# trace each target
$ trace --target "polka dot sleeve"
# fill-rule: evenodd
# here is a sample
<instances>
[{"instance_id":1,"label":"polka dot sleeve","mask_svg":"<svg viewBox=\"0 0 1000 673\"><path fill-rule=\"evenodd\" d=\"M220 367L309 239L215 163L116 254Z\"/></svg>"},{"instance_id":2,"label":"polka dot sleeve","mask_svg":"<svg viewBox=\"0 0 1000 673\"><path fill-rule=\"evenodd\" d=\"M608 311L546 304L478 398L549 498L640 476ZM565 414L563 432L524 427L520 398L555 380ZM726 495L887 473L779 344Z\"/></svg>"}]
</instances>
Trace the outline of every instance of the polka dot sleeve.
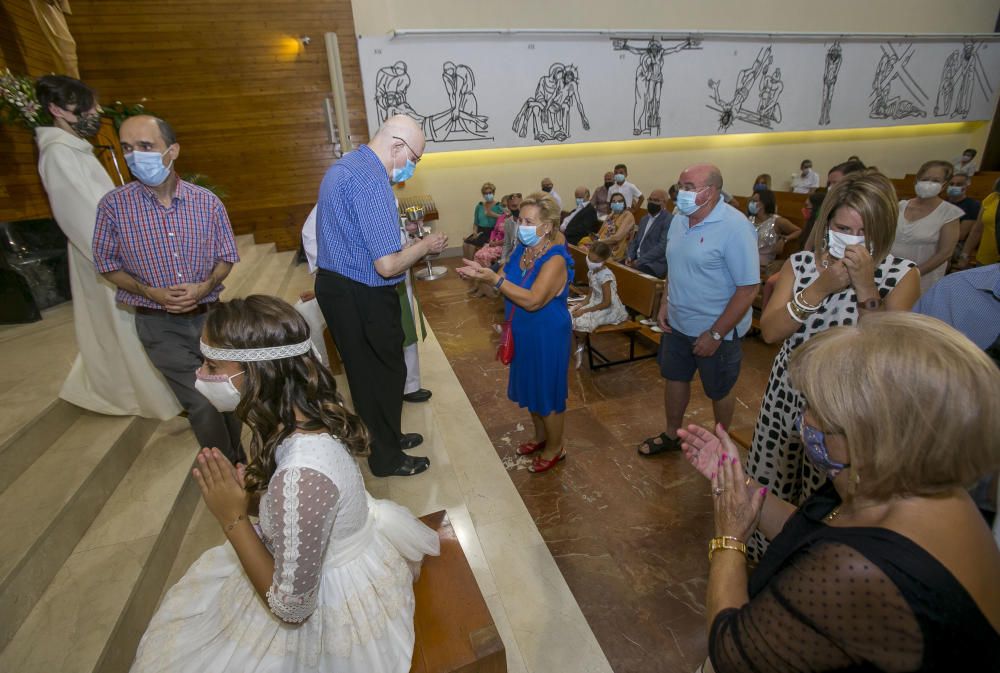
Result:
<instances>
[{"instance_id":1,"label":"polka dot sleeve","mask_svg":"<svg viewBox=\"0 0 1000 673\"><path fill-rule=\"evenodd\" d=\"M273 545L275 569L271 588L267 592L268 604L273 613L285 622L302 622L310 616L315 608L325 550L334 524L339 494L337 487L326 475L308 468L292 467L275 473L268 490L273 497L274 520L279 523Z\"/></svg>"},{"instance_id":2,"label":"polka dot sleeve","mask_svg":"<svg viewBox=\"0 0 1000 673\"><path fill-rule=\"evenodd\" d=\"M884 572L854 548L838 542L825 542L804 550L791 559L788 565L772 578L764 590L740 609L729 609L719 614L712 625L709 644L710 657L717 673L753 671L767 673L851 669L855 666L874 664L873 670L896 671L918 670L922 661L924 645L920 624L900 590Z\"/></svg>"}]
</instances>

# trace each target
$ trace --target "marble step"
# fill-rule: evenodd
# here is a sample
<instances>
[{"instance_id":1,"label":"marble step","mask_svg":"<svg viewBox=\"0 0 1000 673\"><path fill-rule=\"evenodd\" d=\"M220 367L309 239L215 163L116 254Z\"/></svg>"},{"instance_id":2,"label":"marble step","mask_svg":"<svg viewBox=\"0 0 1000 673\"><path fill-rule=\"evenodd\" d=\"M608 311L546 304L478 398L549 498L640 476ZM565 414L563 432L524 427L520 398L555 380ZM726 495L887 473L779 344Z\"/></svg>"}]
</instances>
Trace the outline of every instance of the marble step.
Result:
<instances>
[{"instance_id":1,"label":"marble step","mask_svg":"<svg viewBox=\"0 0 1000 673\"><path fill-rule=\"evenodd\" d=\"M200 495L189 471L196 455L196 441L185 419L177 418L160 424L103 508L36 603L11 642L0 654L0 670L21 673L123 673L129 669L138 643L157 604L178 549Z\"/></svg>"},{"instance_id":2,"label":"marble step","mask_svg":"<svg viewBox=\"0 0 1000 673\"><path fill-rule=\"evenodd\" d=\"M0 537L0 641L0 648L11 640L23 620L97 516L160 421L133 417L111 417L80 411L79 416L0 496L0 512L4 513L3 533ZM0 670L18 670L0 666Z\"/></svg>"},{"instance_id":3,"label":"marble step","mask_svg":"<svg viewBox=\"0 0 1000 673\"><path fill-rule=\"evenodd\" d=\"M4 491L78 419L84 410L60 399L54 399L36 417L12 433L0 446L0 494Z\"/></svg>"},{"instance_id":4,"label":"marble step","mask_svg":"<svg viewBox=\"0 0 1000 673\"><path fill-rule=\"evenodd\" d=\"M252 281L259 263L269 254L273 252L273 244L255 244L250 236L249 242L241 236L238 240L238 249L241 261L235 265L224 283L225 287L222 298L227 299L234 295L234 290L244 284Z\"/></svg>"},{"instance_id":5,"label":"marble step","mask_svg":"<svg viewBox=\"0 0 1000 673\"><path fill-rule=\"evenodd\" d=\"M234 292L234 296L244 297L254 294L276 295L285 277L290 271L290 265L295 253L291 251L273 252L264 257L255 269L256 273L252 281L244 284Z\"/></svg>"},{"instance_id":6,"label":"marble step","mask_svg":"<svg viewBox=\"0 0 1000 673\"><path fill-rule=\"evenodd\" d=\"M274 244L261 244L253 247L234 268L234 274L238 269L241 273L235 278L226 282L226 289L221 299L225 300L252 294L249 290L258 282L261 274L273 264L276 252Z\"/></svg>"}]
</instances>

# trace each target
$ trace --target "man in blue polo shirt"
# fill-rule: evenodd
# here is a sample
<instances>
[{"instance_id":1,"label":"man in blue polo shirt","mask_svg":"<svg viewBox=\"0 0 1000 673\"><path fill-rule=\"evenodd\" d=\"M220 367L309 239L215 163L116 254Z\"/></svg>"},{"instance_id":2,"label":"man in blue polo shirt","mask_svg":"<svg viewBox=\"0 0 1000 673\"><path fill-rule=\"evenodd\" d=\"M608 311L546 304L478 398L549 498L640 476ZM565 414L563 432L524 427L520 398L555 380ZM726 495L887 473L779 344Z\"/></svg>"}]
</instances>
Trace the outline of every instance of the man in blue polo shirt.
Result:
<instances>
[{"instance_id":1,"label":"man in blue polo shirt","mask_svg":"<svg viewBox=\"0 0 1000 673\"><path fill-rule=\"evenodd\" d=\"M699 163L681 172L677 200L678 214L674 216L667 234L666 257L669 271L657 321L663 332L658 355L661 374L666 380L665 390L666 432L646 440L639 446L639 454L647 456L681 448L676 431L681 427L690 396L690 383L697 369L705 392L712 401L715 421L728 428L734 412L734 399L731 392L738 378L742 358L741 339L751 325L751 304L761 284L755 230L740 212L722 201L722 173L713 165Z\"/></svg>"},{"instance_id":2,"label":"man in blue polo shirt","mask_svg":"<svg viewBox=\"0 0 1000 673\"><path fill-rule=\"evenodd\" d=\"M355 409L368 428L371 442L369 466L375 476L411 476L429 468L428 458L408 456L402 452L419 444L423 439L417 433L402 435L401 419L406 370L403 354L404 337L396 285L404 281L404 272L428 254L444 251L448 238L442 234L431 234L404 249L401 244L399 215L390 185L411 178L426 144L420 127L409 117L395 116L386 121L369 143L345 155L328 170L320 188L317 210L318 271L315 288L316 297L344 364Z\"/></svg>"}]
</instances>

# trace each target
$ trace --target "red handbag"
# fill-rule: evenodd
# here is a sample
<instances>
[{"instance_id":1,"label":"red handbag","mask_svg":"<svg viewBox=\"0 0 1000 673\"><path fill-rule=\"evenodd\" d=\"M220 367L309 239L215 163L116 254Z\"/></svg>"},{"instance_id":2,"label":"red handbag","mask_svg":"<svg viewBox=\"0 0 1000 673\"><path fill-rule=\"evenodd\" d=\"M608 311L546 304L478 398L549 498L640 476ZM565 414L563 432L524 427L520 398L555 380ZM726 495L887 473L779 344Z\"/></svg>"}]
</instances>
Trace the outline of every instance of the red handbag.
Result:
<instances>
[{"instance_id":1,"label":"red handbag","mask_svg":"<svg viewBox=\"0 0 1000 673\"><path fill-rule=\"evenodd\" d=\"M511 323L514 306L512 305L506 319L502 325L499 344L497 350L496 359L508 366L512 361L514 357L514 343Z\"/></svg>"}]
</instances>

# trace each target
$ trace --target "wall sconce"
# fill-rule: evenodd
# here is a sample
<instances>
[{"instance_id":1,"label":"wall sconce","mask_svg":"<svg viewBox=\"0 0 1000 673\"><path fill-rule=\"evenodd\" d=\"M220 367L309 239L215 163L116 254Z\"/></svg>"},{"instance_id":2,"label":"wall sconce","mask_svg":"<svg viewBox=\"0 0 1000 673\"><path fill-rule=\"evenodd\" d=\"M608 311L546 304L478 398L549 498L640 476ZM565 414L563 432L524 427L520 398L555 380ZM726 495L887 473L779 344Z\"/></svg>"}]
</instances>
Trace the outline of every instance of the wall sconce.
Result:
<instances>
[{"instance_id":1,"label":"wall sconce","mask_svg":"<svg viewBox=\"0 0 1000 673\"><path fill-rule=\"evenodd\" d=\"M307 35L299 37L299 41L302 45L304 47L308 46L311 42L311 38Z\"/></svg>"}]
</instances>

